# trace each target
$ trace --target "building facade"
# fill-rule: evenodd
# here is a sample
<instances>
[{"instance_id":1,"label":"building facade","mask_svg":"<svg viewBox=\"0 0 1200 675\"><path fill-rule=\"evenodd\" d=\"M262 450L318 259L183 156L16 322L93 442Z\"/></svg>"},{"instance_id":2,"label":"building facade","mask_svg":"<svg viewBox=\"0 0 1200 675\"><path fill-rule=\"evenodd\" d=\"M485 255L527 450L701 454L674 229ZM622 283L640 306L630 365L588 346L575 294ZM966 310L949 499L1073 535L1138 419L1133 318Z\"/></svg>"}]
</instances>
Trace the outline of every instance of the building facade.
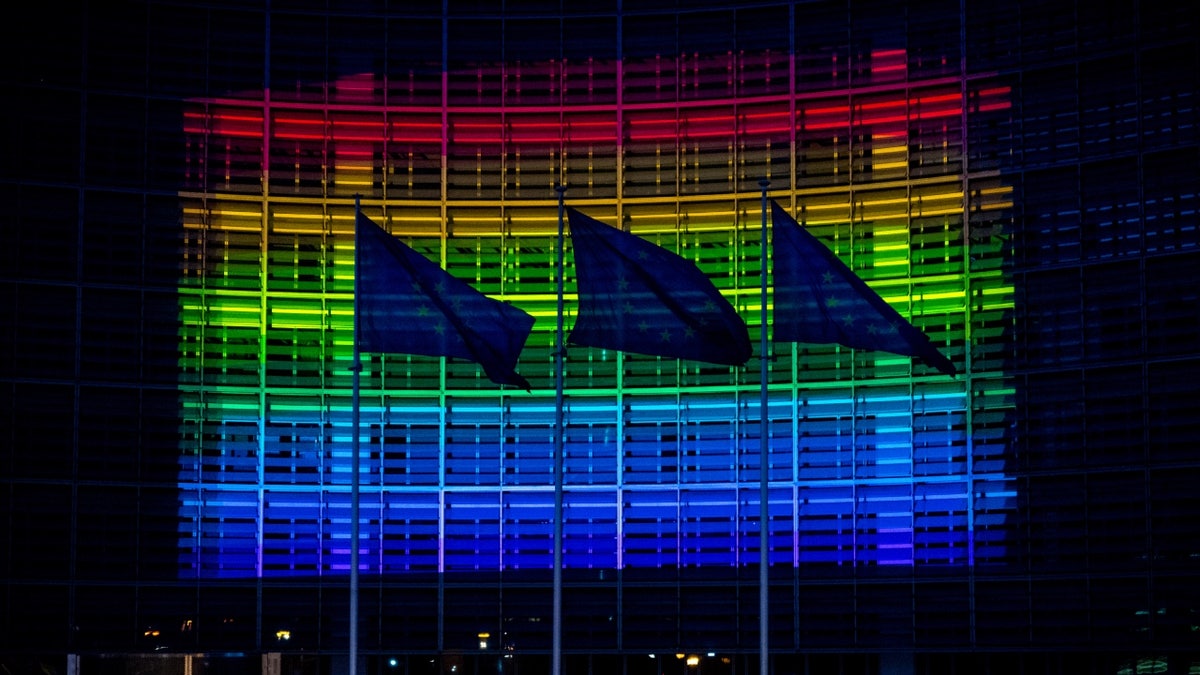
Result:
<instances>
[{"instance_id":1,"label":"building facade","mask_svg":"<svg viewBox=\"0 0 1200 675\"><path fill-rule=\"evenodd\" d=\"M6 668L337 671L345 664L349 641L355 204L390 233L482 292L531 312L537 323L517 365L531 391L497 387L467 361L400 354L367 354L361 388L359 649L367 672L546 672L550 662L555 481L557 260L565 260L564 324L570 329L576 297L569 237L559 249L557 185L570 206L694 261L748 323L756 357L740 368L568 345L563 403L563 650L567 672L744 673L758 668L761 433L766 396L770 663L773 672L1189 672L1200 665L1194 393L1199 390L1197 20L1194 10L1145 2L1122 5L770 2L502 3L258 5L241 3L138 3L27 22L12 41L7 160L0 181L13 206L4 287L3 598L0 631ZM768 193L936 345L958 368L954 378L893 353L770 341L765 382L759 367L762 306L762 179Z\"/></svg>"}]
</instances>

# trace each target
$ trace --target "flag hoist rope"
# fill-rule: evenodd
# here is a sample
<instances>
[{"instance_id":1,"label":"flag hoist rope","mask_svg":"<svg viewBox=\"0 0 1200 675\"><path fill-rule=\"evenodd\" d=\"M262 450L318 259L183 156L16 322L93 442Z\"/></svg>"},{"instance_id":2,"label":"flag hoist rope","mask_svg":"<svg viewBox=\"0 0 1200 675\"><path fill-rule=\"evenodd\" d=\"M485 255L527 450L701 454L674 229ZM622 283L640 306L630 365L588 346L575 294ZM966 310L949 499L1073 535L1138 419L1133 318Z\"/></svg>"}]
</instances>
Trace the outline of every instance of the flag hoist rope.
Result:
<instances>
[{"instance_id":1,"label":"flag hoist rope","mask_svg":"<svg viewBox=\"0 0 1200 675\"><path fill-rule=\"evenodd\" d=\"M565 353L564 330L564 202L566 185L555 186L558 197L557 264L557 320L555 352L556 376L555 382L556 394L554 440L554 504L553 527L554 532L553 575L552 644L552 675L562 675L562 569L563 529L564 401L564 367Z\"/></svg>"},{"instance_id":2,"label":"flag hoist rope","mask_svg":"<svg viewBox=\"0 0 1200 675\"><path fill-rule=\"evenodd\" d=\"M769 487L768 467L769 461L768 436L768 347L767 274L767 189L770 183L763 178L760 182L762 207L760 249L760 321L760 449L759 562L759 633L760 675L769 675L768 626L769 511L768 507Z\"/></svg>"},{"instance_id":3,"label":"flag hoist rope","mask_svg":"<svg viewBox=\"0 0 1200 675\"><path fill-rule=\"evenodd\" d=\"M359 295L360 262L358 237L360 210L360 197L355 195L354 244L355 255L353 317L354 324L352 374L352 425L351 492L351 516L349 592L349 634L348 675L358 675L357 658L358 654L359 536L360 440L359 436L360 416L360 375L362 368L360 353L358 305Z\"/></svg>"}]
</instances>

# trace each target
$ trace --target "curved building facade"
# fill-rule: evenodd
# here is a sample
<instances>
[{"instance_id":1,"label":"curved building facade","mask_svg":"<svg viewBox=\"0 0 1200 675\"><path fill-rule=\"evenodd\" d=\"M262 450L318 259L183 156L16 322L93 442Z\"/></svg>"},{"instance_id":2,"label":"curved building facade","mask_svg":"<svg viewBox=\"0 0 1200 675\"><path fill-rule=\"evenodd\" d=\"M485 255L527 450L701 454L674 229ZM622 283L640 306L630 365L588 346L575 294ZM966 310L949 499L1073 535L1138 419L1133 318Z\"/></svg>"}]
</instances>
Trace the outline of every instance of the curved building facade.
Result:
<instances>
[{"instance_id":1,"label":"curved building facade","mask_svg":"<svg viewBox=\"0 0 1200 675\"><path fill-rule=\"evenodd\" d=\"M555 556L562 554L562 655L566 672L743 673L758 668L764 484L771 672L1188 672L1200 663L1193 404L1200 362L1197 302L1198 52L1194 11L1137 4L1099 9L1064 2L997 9L957 3L765 2L751 3L471 3L292 6L179 2L95 8L28 27L6 80L16 102L2 184L14 207L5 288L3 528L8 551L0 626L9 668L342 672L352 647L368 673L545 672L551 667ZM747 323L755 357L737 367L567 344L558 399L559 259L563 265L562 321L568 333L579 307L570 236L559 239L559 186L566 205L695 263ZM396 238L480 292L533 314L536 323L516 366L531 388L498 387L467 359L364 353L360 389L353 389L356 206ZM885 351L777 341L767 199L777 202L952 361L956 376ZM361 480L353 479L356 406ZM351 582L351 537L357 536L359 572ZM561 496L562 551L553 536Z\"/></svg>"}]
</instances>

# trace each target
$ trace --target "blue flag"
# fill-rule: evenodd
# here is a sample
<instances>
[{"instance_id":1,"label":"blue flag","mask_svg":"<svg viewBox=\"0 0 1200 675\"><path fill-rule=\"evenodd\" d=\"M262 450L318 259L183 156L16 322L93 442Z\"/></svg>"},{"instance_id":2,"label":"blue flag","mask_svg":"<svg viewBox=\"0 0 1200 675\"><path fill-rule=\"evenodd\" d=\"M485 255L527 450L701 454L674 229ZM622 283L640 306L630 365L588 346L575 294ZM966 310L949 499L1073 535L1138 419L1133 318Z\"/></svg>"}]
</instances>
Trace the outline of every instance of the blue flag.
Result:
<instances>
[{"instance_id":1,"label":"blue flag","mask_svg":"<svg viewBox=\"0 0 1200 675\"><path fill-rule=\"evenodd\" d=\"M529 391L530 384L515 371L515 365L534 323L533 317L519 308L488 297L451 275L386 232L360 212L356 220L357 327L360 350L366 351L463 358L478 363L493 383L517 385Z\"/></svg>"},{"instance_id":2,"label":"blue flag","mask_svg":"<svg viewBox=\"0 0 1200 675\"><path fill-rule=\"evenodd\" d=\"M573 344L618 350L648 355L694 360L727 365L742 365L750 358L751 350L746 326L736 311L695 264L673 253L640 238L599 222L573 209L568 209L579 300L578 315L568 340Z\"/></svg>"},{"instance_id":3,"label":"blue flag","mask_svg":"<svg viewBox=\"0 0 1200 675\"><path fill-rule=\"evenodd\" d=\"M926 335L912 325L837 258L833 252L798 224L782 207L772 200L772 213L774 252L774 340L821 344L834 343L857 349L875 350L916 357L945 374L954 375L956 370L953 364L935 348Z\"/></svg>"}]
</instances>

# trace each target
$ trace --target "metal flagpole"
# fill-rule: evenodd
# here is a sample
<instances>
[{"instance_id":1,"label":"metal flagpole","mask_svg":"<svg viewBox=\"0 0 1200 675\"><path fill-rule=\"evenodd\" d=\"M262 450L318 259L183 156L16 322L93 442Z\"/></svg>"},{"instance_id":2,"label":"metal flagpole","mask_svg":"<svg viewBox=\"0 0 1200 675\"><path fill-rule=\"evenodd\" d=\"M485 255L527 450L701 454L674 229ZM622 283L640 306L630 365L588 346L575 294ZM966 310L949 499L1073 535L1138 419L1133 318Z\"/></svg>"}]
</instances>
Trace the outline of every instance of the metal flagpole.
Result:
<instances>
[{"instance_id":1,"label":"metal flagpole","mask_svg":"<svg viewBox=\"0 0 1200 675\"><path fill-rule=\"evenodd\" d=\"M553 526L554 531L553 584L552 675L562 675L562 570L563 530L563 487L564 443L563 439L564 413L564 361L565 355L564 334L564 202L566 186L559 185L555 187L558 197L557 272L557 326L555 351L556 379L554 482L554 503Z\"/></svg>"},{"instance_id":2,"label":"metal flagpole","mask_svg":"<svg viewBox=\"0 0 1200 675\"><path fill-rule=\"evenodd\" d=\"M353 314L354 325L352 375L352 425L351 518L349 594L349 642L348 675L358 675L357 663L358 647L359 519L360 453L359 427L360 423L360 375L362 368L360 356L358 306L360 267L361 258L358 237L360 210L360 197L355 195L355 260Z\"/></svg>"},{"instance_id":3,"label":"metal flagpole","mask_svg":"<svg viewBox=\"0 0 1200 675\"><path fill-rule=\"evenodd\" d=\"M761 322L760 335L760 472L759 547L760 552L759 587L759 629L760 675L768 675L768 616L769 518L768 499L769 495L768 472L769 457L768 444L768 347L767 274L767 189L770 183L765 179L760 180L762 211L760 249L760 318Z\"/></svg>"}]
</instances>

